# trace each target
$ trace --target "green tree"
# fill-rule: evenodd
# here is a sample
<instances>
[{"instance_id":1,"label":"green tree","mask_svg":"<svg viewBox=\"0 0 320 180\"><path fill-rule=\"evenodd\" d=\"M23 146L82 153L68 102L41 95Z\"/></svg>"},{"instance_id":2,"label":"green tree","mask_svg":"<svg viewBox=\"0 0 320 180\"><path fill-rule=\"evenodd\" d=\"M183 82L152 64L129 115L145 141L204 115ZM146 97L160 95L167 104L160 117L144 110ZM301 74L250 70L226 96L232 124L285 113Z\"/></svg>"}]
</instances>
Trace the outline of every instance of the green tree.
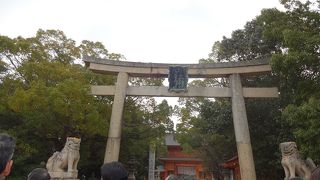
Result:
<instances>
[{"instance_id":1,"label":"green tree","mask_svg":"<svg viewBox=\"0 0 320 180\"><path fill-rule=\"evenodd\" d=\"M113 85L116 78L113 76L94 74L81 65L79 60L84 56L91 56L97 58L105 58L113 60L123 59L122 55L108 52L101 42L82 41L78 47L75 41L67 37L61 30L43 30L39 29L35 37L27 38L20 37L12 38L0 35L0 65L1 69L0 90L0 131L6 131L18 138L17 149L15 155L15 169L11 177L19 179L26 176L30 170L37 166L43 166L44 162L51 156L54 151L61 150L67 136L81 137L81 160L79 165L80 174L99 176L99 168L103 162L106 139L111 111L113 97L102 97L90 95L90 85ZM138 154L142 158L146 158L148 154L139 151L148 148L151 139L161 135L169 128L170 121L169 117L171 112L170 107L164 102L158 106L152 98L127 98L124 122L130 126L124 128L122 147L133 147L131 148L122 148L122 154ZM136 145L129 132L145 134ZM146 83L156 82L161 84L162 80L150 81ZM137 128L132 130L131 125ZM145 101L150 102L145 105Z\"/></svg>"},{"instance_id":2,"label":"green tree","mask_svg":"<svg viewBox=\"0 0 320 180\"><path fill-rule=\"evenodd\" d=\"M149 145L154 144L161 147L162 139L163 141L166 132L170 130L172 131L172 122L170 118L172 112L172 108L168 104L166 100L162 101L158 106L154 99L150 99L131 97L127 99L125 106L124 121L124 125L121 146L124 150L120 151L120 162L127 162L134 158L138 162L136 165L137 171L136 178L141 179L148 174L148 162ZM139 105L143 102L144 106Z\"/></svg>"},{"instance_id":3,"label":"green tree","mask_svg":"<svg viewBox=\"0 0 320 180\"><path fill-rule=\"evenodd\" d=\"M246 106L257 175L261 179L275 179L281 177L282 171L279 161L280 156L278 148L278 144L283 141L292 140L293 136L297 137L301 132L298 123L294 124L297 121L302 122L303 114L301 109L296 109L298 106L290 106L291 111L287 110L284 111L285 116L281 116L281 110L285 108L290 102L298 102L301 95L316 94L319 88L317 79L313 79L318 72L319 54L319 44L317 35L319 35L318 14L310 9L311 3L302 4L296 1L281 2L289 8L286 12L282 12L276 9L269 9L263 10L261 15L246 24L244 29L234 31L230 38L223 37L221 41L214 44L208 59L201 59L201 63L236 61L248 61L256 59L272 57L273 76L246 77L242 79L243 86L255 87L272 86L279 84L281 94L280 101L275 100L257 99L246 99ZM214 124L220 124L215 121L206 121L205 114L210 114L207 117L217 118L214 110L200 104L205 104L203 100L196 104L192 103L193 108L187 108L193 100L185 101L186 108L182 108L182 118L181 131L191 137L180 140L187 142L194 148L200 149L206 146L200 144L202 138L199 138L196 144L189 142L199 134L204 139L212 139L212 145L210 149L217 154L220 148L217 144L222 142L214 133L205 133L205 128L198 125L204 124L213 132L217 130ZM292 60L279 59L279 57L286 56L292 51L286 44L290 42L297 46L294 48L313 49L307 53L290 54L306 64L301 64L291 65ZM307 141L306 137L310 136L310 133L306 133L304 137L300 136L301 140L299 144L304 148ZM228 151L222 152L220 159L216 159L216 162L221 163L224 156L230 156ZM289 121L282 121L286 115L295 117ZM309 107L314 113L309 116L316 117L316 107ZM205 159L209 159L213 162L212 155L204 153ZM215 99L213 107L218 106L221 100ZM227 79L222 79L220 85L226 86ZM305 15L293 11L300 11L305 7ZM302 33L304 35L299 35L306 27L309 33ZM311 101L314 103L306 103L305 105L316 105L315 101ZM199 114L191 115L195 111L201 112ZM225 132L220 132L220 135L229 135ZM221 126L221 128L228 129L228 126ZM205 86L214 85L216 83L210 83ZM312 136L318 132L311 131ZM316 136L312 142L317 143ZM311 122L307 124L313 124L317 128L316 124ZM226 111L220 110L221 115ZM224 121L228 122L228 118L225 117ZM235 141L228 141L232 145ZM311 145L304 149L311 149ZM312 23L309 25L304 25L304 23ZM300 40L293 43L292 40ZM298 112L300 119L297 119ZM300 78L307 76L310 78ZM301 70L294 69L299 67ZM301 86L297 85L301 82Z\"/></svg>"},{"instance_id":4,"label":"green tree","mask_svg":"<svg viewBox=\"0 0 320 180\"><path fill-rule=\"evenodd\" d=\"M246 99L246 106L250 130L257 175L259 179L276 179L282 177L283 171L280 165L279 160L280 156L278 146L280 142L291 140L297 141L300 148L304 155L310 156L318 162L319 147L317 146L319 137L319 115L319 74L320 64L319 57L319 49L320 16L319 14L320 2L316 1L312 2L308 1L304 3L296 0L284 0L280 2L287 8L284 12L276 9L268 9L262 10L261 14L245 25L244 29L234 31L230 38L223 37L221 41L215 43L212 48L209 58L200 60L201 63L236 61L248 61L263 58L271 58L271 63L273 71L273 76L247 77L242 79L243 86L256 87L273 86L278 84L280 92L280 100L270 100ZM214 137L214 134L205 134L202 127L197 124L206 123L211 124L206 120L202 110L216 118L215 111L205 106L198 106L205 103L202 101L198 102L190 107L190 102L196 102L193 100L184 101L186 107L182 108L181 126L183 133L187 132L189 137L194 137L196 133L203 134L207 138ZM181 138L196 148L201 147L200 143L194 144L190 143L190 138L185 139ZM216 151L220 148L212 143L211 148ZM213 142L220 143L220 140L212 138ZM215 130L214 126L207 125L211 130ZM223 85L228 79L221 79ZM194 111L202 112L194 115ZM219 99L213 102L216 103L221 101ZM205 158L210 159L209 154ZM229 121L226 117L224 121Z\"/></svg>"},{"instance_id":5,"label":"green tree","mask_svg":"<svg viewBox=\"0 0 320 180\"><path fill-rule=\"evenodd\" d=\"M320 109L320 105L319 98L315 99L316 98L309 98L308 102L305 102L298 106L293 104L288 105L285 110L283 114L283 118L292 126L293 133L298 143L300 151L306 156L311 157L318 164L320 160L319 155L319 131L320 125L319 121Z\"/></svg>"},{"instance_id":6,"label":"green tree","mask_svg":"<svg viewBox=\"0 0 320 180\"><path fill-rule=\"evenodd\" d=\"M261 25L265 29L263 35L265 39L272 39L277 42L277 45L281 51L273 54L272 59L272 67L275 73L280 79L280 88L284 90L282 96L285 96L288 101L287 104L292 103L298 104L307 99L311 96L319 91L319 41L320 43L319 28L320 22L319 7L314 7L316 4L319 6L319 2L312 3L308 1L304 4L299 1L293 1L283 1L282 2L288 10L285 12L281 12L275 9L267 10L263 11L261 16L258 19Z\"/></svg>"},{"instance_id":7,"label":"green tree","mask_svg":"<svg viewBox=\"0 0 320 180\"><path fill-rule=\"evenodd\" d=\"M295 0L283 0L282 3L286 8L286 12L280 12L274 9L264 11L259 20L265 29L264 33L264 37L268 39L274 39L277 43L281 51L272 55L272 67L275 74L279 77L279 81L281 92L281 96L285 99L284 108L282 119L288 123L294 135L293 140L297 141L299 147L305 156L309 156L319 163L319 158L320 148L317 146L320 135L319 131L315 131L319 126L317 122L320 121L319 116L319 100L320 76L320 27L320 12L319 14L320 5L320 1L306 1L305 3Z\"/></svg>"},{"instance_id":8,"label":"green tree","mask_svg":"<svg viewBox=\"0 0 320 180\"><path fill-rule=\"evenodd\" d=\"M62 147L67 136L79 136L83 137L94 136L105 136L108 124L104 123L107 111L102 106L105 102L95 98L89 94L89 82L95 81L95 76L83 67L74 63L76 59L80 58L80 49L75 45L75 41L67 38L62 31L49 30L47 31L39 30L36 37L28 38L24 38L20 37L12 39L5 36L0 36L0 56L3 62L8 62L8 69L1 82L1 109L0 113L1 119L1 129L10 133L17 137L18 140L17 155L15 160L16 168L12 176L18 178L25 175L35 166L39 166L41 162L46 161L51 154ZM87 160L89 156L82 156L82 160ZM109 82L110 76L104 81ZM86 146L86 141L81 146Z\"/></svg>"},{"instance_id":9,"label":"green tree","mask_svg":"<svg viewBox=\"0 0 320 180\"><path fill-rule=\"evenodd\" d=\"M198 117L193 117L188 128L181 126L183 124L179 124L178 128L179 132L179 140L184 143L184 149L188 150L190 145L191 148L197 150L198 155L202 158L207 166L209 170L219 170L215 172L220 172L221 168L219 164L231 157L236 153L235 141L234 137L231 112L231 106L230 102L226 99L221 99L213 101L207 99L203 99L199 104L200 111Z\"/></svg>"}]
</instances>

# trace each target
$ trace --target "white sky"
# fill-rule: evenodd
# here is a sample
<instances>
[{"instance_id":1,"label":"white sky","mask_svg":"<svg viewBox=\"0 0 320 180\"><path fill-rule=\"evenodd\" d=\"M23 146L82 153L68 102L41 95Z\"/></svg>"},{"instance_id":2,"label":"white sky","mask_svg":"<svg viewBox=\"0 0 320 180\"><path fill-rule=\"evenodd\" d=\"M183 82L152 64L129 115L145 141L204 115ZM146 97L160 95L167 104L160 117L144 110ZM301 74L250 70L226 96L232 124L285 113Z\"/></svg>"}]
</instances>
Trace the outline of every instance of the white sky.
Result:
<instances>
[{"instance_id":1,"label":"white sky","mask_svg":"<svg viewBox=\"0 0 320 180\"><path fill-rule=\"evenodd\" d=\"M212 46L215 41L221 40L223 35L229 37L232 31L243 27L245 23L260 14L261 9L266 8L281 7L279 0L0 0L0 34L15 37L19 35L26 37L34 36L36 32L39 28L46 29L58 29L64 31L67 36L79 42L83 40L99 41L103 43L110 52L120 53L124 55L128 61L154 62L177 63L197 63L200 58L206 58L210 52Z\"/></svg>"},{"instance_id":2,"label":"white sky","mask_svg":"<svg viewBox=\"0 0 320 180\"><path fill-rule=\"evenodd\" d=\"M0 0L0 35L5 35L12 38L20 35L24 37L34 36L36 32L39 28L46 29L58 29L63 31L69 37L79 42L83 40L99 41L103 43L109 51L122 54L129 61L147 62L168 63L198 63L199 58L207 58L212 46L214 42L222 39L222 36L230 37L232 31L242 28L246 22L256 17L263 8L282 7L278 0ZM177 98L166 98L171 106L176 104Z\"/></svg>"}]
</instances>

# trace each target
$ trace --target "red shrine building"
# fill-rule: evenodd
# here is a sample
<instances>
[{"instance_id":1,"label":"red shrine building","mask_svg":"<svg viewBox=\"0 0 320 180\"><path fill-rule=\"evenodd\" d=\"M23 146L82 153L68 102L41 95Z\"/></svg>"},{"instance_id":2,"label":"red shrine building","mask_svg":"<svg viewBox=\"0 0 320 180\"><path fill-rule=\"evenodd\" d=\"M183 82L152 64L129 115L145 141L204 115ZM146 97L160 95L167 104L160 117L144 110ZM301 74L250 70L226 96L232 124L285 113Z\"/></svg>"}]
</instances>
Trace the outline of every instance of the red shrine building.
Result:
<instances>
[{"instance_id":1,"label":"red shrine building","mask_svg":"<svg viewBox=\"0 0 320 180\"><path fill-rule=\"evenodd\" d=\"M182 148L175 138L173 134L168 134L165 139L165 143L167 147L167 156L158 158L163 164L163 168L160 173L160 179L163 180L169 175L172 174L176 175L183 179L188 180L216 180L220 179L235 180L241 180L240 174L240 170L239 166L238 157L236 156L228 160L220 165L222 169L222 177L218 178L214 178L212 172L209 172L201 159L194 154L190 154L184 153Z\"/></svg>"},{"instance_id":2,"label":"red shrine building","mask_svg":"<svg viewBox=\"0 0 320 180\"><path fill-rule=\"evenodd\" d=\"M222 164L221 163L221 167L225 170L226 174L223 175L226 176L231 180L241 180L240 169L239 163L238 156L234 156L234 157L228 160Z\"/></svg>"},{"instance_id":3,"label":"red shrine building","mask_svg":"<svg viewBox=\"0 0 320 180\"><path fill-rule=\"evenodd\" d=\"M184 178L182 179L199 180L210 180L212 179L212 175L207 170L204 165L202 160L194 155L195 154L189 154L182 152L182 148L178 142L176 140L173 134L168 134L165 139L165 143L167 147L167 155L164 157L160 157L159 159L163 164L163 170L160 174L160 180L164 180L168 175L173 174Z\"/></svg>"}]
</instances>

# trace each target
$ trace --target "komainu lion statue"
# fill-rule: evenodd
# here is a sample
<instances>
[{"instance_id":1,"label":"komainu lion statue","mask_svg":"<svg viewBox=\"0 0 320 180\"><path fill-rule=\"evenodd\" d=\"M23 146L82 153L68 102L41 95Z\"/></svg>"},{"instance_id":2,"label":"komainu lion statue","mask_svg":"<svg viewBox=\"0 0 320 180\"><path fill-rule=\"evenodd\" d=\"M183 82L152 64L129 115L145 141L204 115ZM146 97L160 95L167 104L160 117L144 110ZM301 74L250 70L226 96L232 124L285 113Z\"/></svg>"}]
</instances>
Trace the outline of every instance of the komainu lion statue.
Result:
<instances>
[{"instance_id":1,"label":"komainu lion statue","mask_svg":"<svg viewBox=\"0 0 320 180\"><path fill-rule=\"evenodd\" d=\"M288 180L295 177L296 174L304 180L310 180L311 176L311 172L315 166L312 160L311 159L307 161L306 161L301 158L297 148L297 146L295 142L284 142L279 145L282 154L282 158L281 163L283 167L285 172L285 176L284 180Z\"/></svg>"},{"instance_id":2,"label":"komainu lion statue","mask_svg":"<svg viewBox=\"0 0 320 180\"><path fill-rule=\"evenodd\" d=\"M50 175L53 179L58 178L77 178L78 171L77 170L77 165L80 158L80 154L79 152L81 139L73 137L68 137L65 145L61 152L56 152L49 158L47 162L46 167Z\"/></svg>"}]
</instances>

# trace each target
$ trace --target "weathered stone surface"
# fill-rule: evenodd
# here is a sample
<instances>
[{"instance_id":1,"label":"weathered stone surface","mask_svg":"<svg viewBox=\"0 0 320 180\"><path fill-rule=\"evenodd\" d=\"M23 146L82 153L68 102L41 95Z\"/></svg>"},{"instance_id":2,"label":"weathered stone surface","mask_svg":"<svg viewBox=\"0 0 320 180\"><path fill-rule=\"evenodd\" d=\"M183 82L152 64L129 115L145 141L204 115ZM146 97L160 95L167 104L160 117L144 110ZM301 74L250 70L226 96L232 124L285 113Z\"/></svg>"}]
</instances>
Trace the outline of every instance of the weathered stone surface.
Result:
<instances>
[{"instance_id":1,"label":"weathered stone surface","mask_svg":"<svg viewBox=\"0 0 320 180\"><path fill-rule=\"evenodd\" d=\"M120 149L122 121L122 119L124 104L128 83L128 78L129 78L127 73L119 73L117 79L117 83L115 88L115 92L114 101L112 106L112 110L108 138L106 150L105 155L104 163L112 162L114 161L118 161Z\"/></svg>"},{"instance_id":2,"label":"weathered stone surface","mask_svg":"<svg viewBox=\"0 0 320 180\"><path fill-rule=\"evenodd\" d=\"M290 178L290 180L303 180L303 178L299 177L292 177L294 178Z\"/></svg>"},{"instance_id":3,"label":"weathered stone surface","mask_svg":"<svg viewBox=\"0 0 320 180\"><path fill-rule=\"evenodd\" d=\"M282 158L281 163L283 167L285 172L285 176L284 180L292 180L296 178L296 174L301 178L304 180L310 180L311 178L311 169L307 166L306 161L301 158L297 148L297 146L295 142L282 142L284 143L280 143L279 147L281 151L282 155Z\"/></svg>"},{"instance_id":4,"label":"weathered stone surface","mask_svg":"<svg viewBox=\"0 0 320 180\"><path fill-rule=\"evenodd\" d=\"M140 62L124 61L120 61L110 60L92 57L88 56L84 56L82 60L86 63L93 63L109 65L133 67L144 67L151 68L149 67L155 68L159 67L168 69L169 66L182 66L192 68L200 68L204 69L213 68L231 67L250 66L261 65L265 65L269 64L269 60L267 57L256 60L247 61L233 62L218 62L212 63L192 64L179 64L159 63L148 63Z\"/></svg>"},{"instance_id":5,"label":"weathered stone surface","mask_svg":"<svg viewBox=\"0 0 320 180\"><path fill-rule=\"evenodd\" d=\"M270 73L271 69L267 58L255 61L237 62L202 64L173 64L147 63L120 61L113 61L102 59L88 57L84 57L84 60L89 69L95 72L105 74L113 74L118 75L117 86L92 86L92 94L97 95L115 95L107 146L105 157L105 162L117 161L119 155L121 135L121 127L124 99L126 95L141 96L194 97L232 97L232 104L235 132L237 144L240 167L241 174L241 178L247 180L255 180L256 178L248 125L244 101L244 97L278 97L278 92L277 88L242 88L240 76L249 76ZM199 87L189 87L186 92L168 92L167 88L162 86L148 87L128 87L127 82L129 76L134 77L151 77L164 78L168 76L170 66L183 66L188 68L187 75L191 78L201 78L230 77L231 87L227 88Z\"/></svg>"},{"instance_id":6,"label":"weathered stone surface","mask_svg":"<svg viewBox=\"0 0 320 180\"><path fill-rule=\"evenodd\" d=\"M177 92L179 93L172 92L168 92L168 87L162 86L128 86L126 94L128 96L141 96L164 97L231 97L231 89L226 87L188 87L187 92ZM243 87L243 96L249 98L276 98L279 96L278 92L278 88L274 87L268 88L249 88ZM96 95L112 96L116 93L115 86L91 86L91 94Z\"/></svg>"},{"instance_id":7,"label":"weathered stone surface","mask_svg":"<svg viewBox=\"0 0 320 180\"><path fill-rule=\"evenodd\" d=\"M230 76L231 89L232 93L232 106L233 120L235 132L238 154L240 170L241 175L241 179L250 180L256 180L256 176L254 163L251 145L249 129L246 112L244 100L243 95L243 90L239 74L234 74Z\"/></svg>"},{"instance_id":8,"label":"weathered stone surface","mask_svg":"<svg viewBox=\"0 0 320 180\"><path fill-rule=\"evenodd\" d=\"M51 176L51 180L79 180L77 179L78 171L74 171L76 172L49 172L50 176Z\"/></svg>"},{"instance_id":9,"label":"weathered stone surface","mask_svg":"<svg viewBox=\"0 0 320 180\"><path fill-rule=\"evenodd\" d=\"M318 167L312 171L311 180L319 180L320 178L320 167Z\"/></svg>"},{"instance_id":10,"label":"weathered stone surface","mask_svg":"<svg viewBox=\"0 0 320 180\"><path fill-rule=\"evenodd\" d=\"M52 179L77 179L78 174L77 165L80 158L80 154L79 152L81 139L73 137L68 137L65 146L62 150L61 152L55 152L48 160L46 167Z\"/></svg>"},{"instance_id":11,"label":"weathered stone surface","mask_svg":"<svg viewBox=\"0 0 320 180\"><path fill-rule=\"evenodd\" d=\"M136 76L159 77L167 77L169 73L169 66L183 66L188 68L188 77L193 78L200 78L225 77L234 74L238 73L242 75L250 75L265 74L271 72L271 67L268 63L268 59L263 59L255 61L232 62L222 63L200 64L173 64L151 63L130 62L126 61L116 61L101 59L97 59L89 57L86 57L83 59L89 68L91 70L98 73L109 74L116 74L119 72L123 72L127 73L131 76Z\"/></svg>"}]
</instances>

